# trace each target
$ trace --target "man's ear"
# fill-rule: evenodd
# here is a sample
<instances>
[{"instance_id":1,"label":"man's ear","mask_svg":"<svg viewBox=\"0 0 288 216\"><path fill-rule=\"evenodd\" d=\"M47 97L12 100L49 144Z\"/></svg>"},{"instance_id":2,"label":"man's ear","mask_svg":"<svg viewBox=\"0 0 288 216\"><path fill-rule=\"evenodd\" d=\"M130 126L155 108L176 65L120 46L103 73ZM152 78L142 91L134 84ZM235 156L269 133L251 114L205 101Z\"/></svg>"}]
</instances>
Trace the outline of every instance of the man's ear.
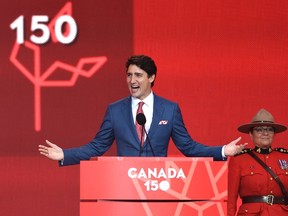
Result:
<instances>
[{"instance_id":1,"label":"man's ear","mask_svg":"<svg viewBox=\"0 0 288 216\"><path fill-rule=\"evenodd\" d=\"M152 83L155 79L155 74L153 74L153 75L149 77L149 82Z\"/></svg>"}]
</instances>

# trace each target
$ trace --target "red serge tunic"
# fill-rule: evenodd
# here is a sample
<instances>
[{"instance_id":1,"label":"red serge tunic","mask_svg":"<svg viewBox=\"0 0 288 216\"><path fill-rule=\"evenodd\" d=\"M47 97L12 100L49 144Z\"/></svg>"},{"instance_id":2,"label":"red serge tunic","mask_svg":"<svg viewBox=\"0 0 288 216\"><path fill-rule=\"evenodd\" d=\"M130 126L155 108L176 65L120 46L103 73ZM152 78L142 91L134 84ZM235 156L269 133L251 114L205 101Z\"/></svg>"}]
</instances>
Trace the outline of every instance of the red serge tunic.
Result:
<instances>
[{"instance_id":1,"label":"red serge tunic","mask_svg":"<svg viewBox=\"0 0 288 216\"><path fill-rule=\"evenodd\" d=\"M245 149L238 155L230 158L228 166L228 197L227 210L228 216L235 216L237 211L237 200L239 195L241 198L247 196L265 196L269 195L280 196L284 196L281 191L280 187L270 174L253 158L246 152L253 150L249 149ZM288 192L288 150L281 148L273 149L261 149L256 147L253 152L265 163L270 167L275 174L279 177ZM243 215L248 216L248 215L271 216L288 216L288 206L286 205L276 204L270 205L266 203L245 203L240 206L237 215ZM278 163L282 161L282 166Z\"/></svg>"}]
</instances>

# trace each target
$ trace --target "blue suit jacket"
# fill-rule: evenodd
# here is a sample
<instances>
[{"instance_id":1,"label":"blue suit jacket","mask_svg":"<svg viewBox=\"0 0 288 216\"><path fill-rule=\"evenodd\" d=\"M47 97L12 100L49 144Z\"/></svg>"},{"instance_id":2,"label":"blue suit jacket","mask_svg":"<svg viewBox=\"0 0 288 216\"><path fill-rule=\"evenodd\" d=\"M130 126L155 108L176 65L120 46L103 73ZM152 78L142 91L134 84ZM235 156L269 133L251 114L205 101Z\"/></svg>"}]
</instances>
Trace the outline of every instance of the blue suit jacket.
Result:
<instances>
[{"instance_id":1,"label":"blue suit jacket","mask_svg":"<svg viewBox=\"0 0 288 216\"><path fill-rule=\"evenodd\" d=\"M83 146L76 148L64 149L64 160L62 165L70 165L79 163L82 160L88 160L92 157L96 156L100 156L108 150L115 139L117 147L117 156L139 156L140 148L140 141L137 135L133 120L131 104L131 97L128 97L109 105L99 131L91 142ZM222 150L222 146L213 147L204 145L197 142L192 139L186 130L178 104L167 100L156 95L154 95L154 106L152 123L148 135L155 156L167 156L168 146L171 137L177 147L185 156L208 157L212 157L216 160L223 160L221 150ZM140 156L153 156L153 154L147 138L146 139Z\"/></svg>"}]
</instances>

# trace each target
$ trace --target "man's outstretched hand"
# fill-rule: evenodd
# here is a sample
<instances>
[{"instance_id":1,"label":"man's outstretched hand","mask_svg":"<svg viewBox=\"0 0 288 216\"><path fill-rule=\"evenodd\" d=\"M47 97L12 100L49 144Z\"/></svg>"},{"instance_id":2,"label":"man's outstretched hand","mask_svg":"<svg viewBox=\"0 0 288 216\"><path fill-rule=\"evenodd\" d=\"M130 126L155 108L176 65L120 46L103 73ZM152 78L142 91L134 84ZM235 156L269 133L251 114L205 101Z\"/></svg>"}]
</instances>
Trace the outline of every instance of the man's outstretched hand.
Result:
<instances>
[{"instance_id":1,"label":"man's outstretched hand","mask_svg":"<svg viewBox=\"0 0 288 216\"><path fill-rule=\"evenodd\" d=\"M39 145L39 150L40 154L41 154L52 160L56 160L59 161L64 159L64 154L62 148L58 147L57 145L50 142L51 141L46 140L46 142L47 146L41 145Z\"/></svg>"},{"instance_id":2,"label":"man's outstretched hand","mask_svg":"<svg viewBox=\"0 0 288 216\"><path fill-rule=\"evenodd\" d=\"M241 137L240 137L235 140L231 142L225 146L224 151L225 156L233 156L240 153L245 147L248 143L240 144L236 145L241 139Z\"/></svg>"}]
</instances>

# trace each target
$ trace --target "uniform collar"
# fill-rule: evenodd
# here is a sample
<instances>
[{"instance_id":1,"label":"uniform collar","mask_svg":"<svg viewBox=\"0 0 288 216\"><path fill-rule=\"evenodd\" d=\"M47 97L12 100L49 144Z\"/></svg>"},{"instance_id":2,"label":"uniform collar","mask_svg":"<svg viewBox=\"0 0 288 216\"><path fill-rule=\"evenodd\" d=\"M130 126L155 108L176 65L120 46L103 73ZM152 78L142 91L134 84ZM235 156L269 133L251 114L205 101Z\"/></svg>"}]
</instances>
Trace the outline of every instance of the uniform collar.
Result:
<instances>
[{"instance_id":1,"label":"uniform collar","mask_svg":"<svg viewBox=\"0 0 288 216\"><path fill-rule=\"evenodd\" d=\"M259 147L255 146L254 151L260 154L269 154L273 151L271 147L267 148L264 149Z\"/></svg>"}]
</instances>

